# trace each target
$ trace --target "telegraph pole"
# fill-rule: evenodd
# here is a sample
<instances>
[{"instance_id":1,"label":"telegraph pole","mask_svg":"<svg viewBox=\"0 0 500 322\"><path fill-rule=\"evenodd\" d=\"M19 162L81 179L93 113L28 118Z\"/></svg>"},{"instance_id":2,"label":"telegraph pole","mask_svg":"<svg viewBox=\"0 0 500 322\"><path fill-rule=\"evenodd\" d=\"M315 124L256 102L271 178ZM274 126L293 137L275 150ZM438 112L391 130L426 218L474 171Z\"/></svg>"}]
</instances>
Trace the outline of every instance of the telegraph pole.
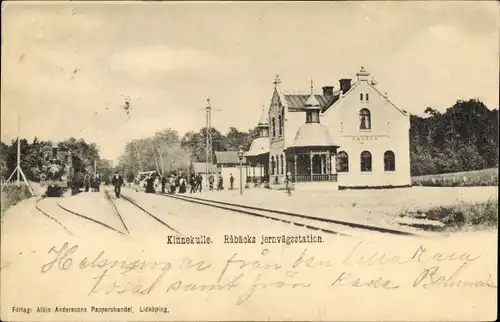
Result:
<instances>
[{"instance_id":1,"label":"telegraph pole","mask_svg":"<svg viewBox=\"0 0 500 322\"><path fill-rule=\"evenodd\" d=\"M20 116L18 116L18 128L17 147L17 170L18 168L17 175L17 185L19 188L20 184L20 172L22 171L18 171L21 169L20 154L21 149L20 148Z\"/></svg>"},{"instance_id":2,"label":"telegraph pole","mask_svg":"<svg viewBox=\"0 0 500 322\"><path fill-rule=\"evenodd\" d=\"M206 186L209 186L208 185L209 168L211 172L213 165L213 145L212 134L211 115L212 109L210 103L210 98L207 98L206 115L206 177Z\"/></svg>"},{"instance_id":3,"label":"telegraph pole","mask_svg":"<svg viewBox=\"0 0 500 322\"><path fill-rule=\"evenodd\" d=\"M21 160L20 153L21 155L20 142L20 116L18 116L18 127L17 148L17 163L16 167L12 173L8 178L5 183L1 186L1 190L3 190L14 175L15 172L16 174L17 180L16 185L19 187L21 183L20 177L22 176L24 182L27 186L30 193L34 196L35 194L27 179L22 170L21 165Z\"/></svg>"}]
</instances>

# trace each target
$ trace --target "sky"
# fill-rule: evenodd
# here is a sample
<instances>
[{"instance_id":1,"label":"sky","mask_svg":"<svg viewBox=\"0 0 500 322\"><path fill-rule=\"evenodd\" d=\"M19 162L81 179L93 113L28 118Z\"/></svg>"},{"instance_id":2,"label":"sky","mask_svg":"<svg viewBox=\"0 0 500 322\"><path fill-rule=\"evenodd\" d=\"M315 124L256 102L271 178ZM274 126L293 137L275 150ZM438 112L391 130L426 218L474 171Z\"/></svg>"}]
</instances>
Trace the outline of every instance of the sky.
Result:
<instances>
[{"instance_id":1,"label":"sky","mask_svg":"<svg viewBox=\"0 0 500 322\"><path fill-rule=\"evenodd\" d=\"M8 142L18 134L17 118L21 120L20 133L23 137L57 141L73 136L97 143L103 158L115 160L122 152L127 141L152 135L158 130L171 127L183 134L191 130L198 130L205 125L206 97L211 98L213 126L224 133L232 126L245 131L257 124L263 106L268 106L273 92L275 75L279 73L282 88L292 90L308 90L312 78L316 87L331 85L339 88L339 78L354 78L362 65L377 80L378 86L397 106L420 116L428 105L442 112L460 99L479 98L491 109L499 107L499 6L497 2L362 2L220 3L169 3L165 2L143 3L62 2L58 3L24 2L2 3L1 141ZM127 98L130 102L130 115L126 115L123 105Z\"/></svg>"}]
</instances>

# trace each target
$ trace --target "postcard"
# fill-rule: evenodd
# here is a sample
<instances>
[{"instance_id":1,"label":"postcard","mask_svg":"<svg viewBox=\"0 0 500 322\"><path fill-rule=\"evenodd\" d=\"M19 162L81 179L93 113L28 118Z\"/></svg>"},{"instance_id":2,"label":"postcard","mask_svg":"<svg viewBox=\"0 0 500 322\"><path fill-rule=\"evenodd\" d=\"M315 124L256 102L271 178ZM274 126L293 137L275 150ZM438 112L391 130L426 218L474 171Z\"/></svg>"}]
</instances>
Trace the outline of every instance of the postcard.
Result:
<instances>
[{"instance_id":1,"label":"postcard","mask_svg":"<svg viewBox=\"0 0 500 322\"><path fill-rule=\"evenodd\" d=\"M497 319L498 205L499 16L497 2L369 2L126 2L6 1L2 3L2 65L0 166L2 214L1 218L0 315L2 321L474 321Z\"/></svg>"}]
</instances>

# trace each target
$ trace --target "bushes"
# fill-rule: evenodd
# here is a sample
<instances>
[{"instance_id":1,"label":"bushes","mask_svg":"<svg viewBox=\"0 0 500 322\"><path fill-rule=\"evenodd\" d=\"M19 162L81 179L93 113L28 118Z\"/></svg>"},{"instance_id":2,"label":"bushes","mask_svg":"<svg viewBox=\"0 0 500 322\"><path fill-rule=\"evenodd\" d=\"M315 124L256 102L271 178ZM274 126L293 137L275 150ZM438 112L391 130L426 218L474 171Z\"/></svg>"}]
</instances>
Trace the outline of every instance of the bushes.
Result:
<instances>
[{"instance_id":1,"label":"bushes","mask_svg":"<svg viewBox=\"0 0 500 322\"><path fill-rule=\"evenodd\" d=\"M498 169L493 168L482 170L465 172L451 173L413 177L412 180L412 185L421 186L451 187L462 186L498 186Z\"/></svg>"},{"instance_id":2,"label":"bushes","mask_svg":"<svg viewBox=\"0 0 500 322\"><path fill-rule=\"evenodd\" d=\"M483 228L498 228L498 200L493 200L489 200L484 202L470 203L462 203L455 205L434 207L424 211L418 211L415 213L409 213L402 215L422 219L441 222L444 225L438 230L463 230Z\"/></svg>"},{"instance_id":3,"label":"bushes","mask_svg":"<svg viewBox=\"0 0 500 322\"><path fill-rule=\"evenodd\" d=\"M1 211L2 213L10 207L14 205L23 200L31 197L28 187L24 185L18 186L7 186L2 190L1 195Z\"/></svg>"}]
</instances>

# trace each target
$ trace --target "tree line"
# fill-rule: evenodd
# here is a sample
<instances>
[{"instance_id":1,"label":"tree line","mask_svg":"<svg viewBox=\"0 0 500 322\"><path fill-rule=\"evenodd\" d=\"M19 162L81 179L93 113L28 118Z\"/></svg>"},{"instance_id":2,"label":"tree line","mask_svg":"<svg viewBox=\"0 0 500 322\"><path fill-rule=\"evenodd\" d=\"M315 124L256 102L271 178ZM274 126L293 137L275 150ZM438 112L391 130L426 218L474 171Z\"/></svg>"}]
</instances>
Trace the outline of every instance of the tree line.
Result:
<instances>
[{"instance_id":1,"label":"tree line","mask_svg":"<svg viewBox=\"0 0 500 322\"><path fill-rule=\"evenodd\" d=\"M188 132L181 137L175 129L168 128L164 130L156 132L153 136L141 139L131 141L126 144L124 153L119 158L119 167L125 171L128 180L131 181L137 172L148 171L156 171L163 174L168 174L179 171L188 172L188 166L194 162L206 162L206 140L207 128L202 128L198 132L192 131ZM252 129L246 132L241 132L232 126L226 135L223 134L215 128L211 128L213 149L213 156L215 156L215 151L237 151L240 147L244 150L248 150L253 139L257 137L258 133L256 129Z\"/></svg>"},{"instance_id":2,"label":"tree line","mask_svg":"<svg viewBox=\"0 0 500 322\"><path fill-rule=\"evenodd\" d=\"M410 141L411 175L420 175L478 170L498 166L498 109L490 110L480 101L474 100L459 101L442 113L430 107L426 108L422 117L411 115ZM113 168L109 162L100 159L97 145L81 139L70 138L57 144L71 148L88 166L93 171L94 159L104 177L109 177L115 169L124 170L129 181L137 172L154 170L163 173L169 173L177 171L186 171L190 162L206 162L206 138L207 128L202 128L198 131L190 131L182 136L174 129L169 128L156 132L153 136L128 142L124 148L124 152L119 158L118 168ZM232 126L225 135L212 127L213 151L237 151L240 147L245 151L249 149L251 143L258 135L257 127L242 132ZM28 179L36 181L42 160L42 151L44 147L53 143L35 138L31 143L21 138L21 165ZM10 145L0 142L0 175L6 179L16 166L17 150L17 140L13 140Z\"/></svg>"},{"instance_id":3,"label":"tree line","mask_svg":"<svg viewBox=\"0 0 500 322\"><path fill-rule=\"evenodd\" d=\"M490 110L480 100L472 99L467 101L459 100L442 114L429 106L424 112L424 117L411 116L410 140L411 175L421 175L468 171L494 167L498 167L499 140L498 133L499 128L498 109Z\"/></svg>"},{"instance_id":4,"label":"tree line","mask_svg":"<svg viewBox=\"0 0 500 322\"><path fill-rule=\"evenodd\" d=\"M21 156L21 167L28 180L33 181L38 181L43 160L43 152L46 148L55 147L65 147L71 149L72 153L80 158L86 166L88 171L93 173L95 164L102 175L109 176L112 171L112 166L109 161L100 159L98 147L96 143L90 143L81 138L77 139L72 137L56 144L50 141L45 141L35 137L31 143L25 138L19 139ZM0 141L0 176L6 179L13 172L17 165L17 151L18 141L14 140L8 145Z\"/></svg>"}]
</instances>

